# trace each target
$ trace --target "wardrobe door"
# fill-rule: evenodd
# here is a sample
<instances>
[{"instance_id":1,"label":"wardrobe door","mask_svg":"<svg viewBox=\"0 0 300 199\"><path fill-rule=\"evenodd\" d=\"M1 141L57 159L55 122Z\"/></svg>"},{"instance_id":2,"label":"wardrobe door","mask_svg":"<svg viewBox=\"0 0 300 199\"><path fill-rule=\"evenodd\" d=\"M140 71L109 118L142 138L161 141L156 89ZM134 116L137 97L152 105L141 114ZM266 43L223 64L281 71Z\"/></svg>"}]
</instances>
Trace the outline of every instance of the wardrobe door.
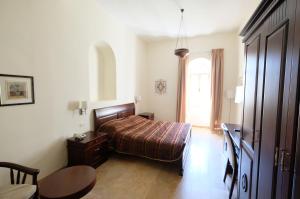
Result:
<instances>
[{"instance_id":1,"label":"wardrobe door","mask_svg":"<svg viewBox=\"0 0 300 199\"><path fill-rule=\"evenodd\" d=\"M298 104L298 115L297 134L294 136L297 137L293 140L297 140L295 144L295 161L293 170L293 178L292 199L296 199L300 198L300 188L299 190L300 184L300 116L299 111L300 107L299 98L300 77L299 73L300 61L300 0L297 0L296 24L295 33L294 49L297 51L293 53L293 60L295 70L293 72L294 76L296 76L295 85L291 85L295 87L298 92L296 94L296 107Z\"/></svg>"},{"instance_id":2,"label":"wardrobe door","mask_svg":"<svg viewBox=\"0 0 300 199\"><path fill-rule=\"evenodd\" d=\"M257 77L258 68L259 54L259 37L257 37L253 39L246 43L246 57L245 76L245 80L244 103L243 120L242 129L242 137L243 141L247 144L249 148L253 149L253 144L255 131L254 130L255 121L256 99Z\"/></svg>"},{"instance_id":3,"label":"wardrobe door","mask_svg":"<svg viewBox=\"0 0 300 199\"><path fill-rule=\"evenodd\" d=\"M283 37L279 42L282 43L281 60L281 68L282 72L280 75L280 88L279 99L281 96L281 101L278 102L278 115L277 130L278 131L275 145L278 152L276 156L277 160L274 167L274 175L273 184L274 193L278 199L291 198L292 177L293 155L295 138L294 140L294 133L296 135L298 110L297 99L297 84L299 52L299 47L295 47L294 42L298 43L296 38L300 35L295 34L296 6L296 0L286 0L275 10L269 18L272 25L269 29L269 37L274 33L282 31Z\"/></svg>"},{"instance_id":4,"label":"wardrobe door","mask_svg":"<svg viewBox=\"0 0 300 199\"><path fill-rule=\"evenodd\" d=\"M252 172L254 152L254 142L255 132L254 128L255 126L256 104L257 81L258 69L259 57L260 41L260 37L255 35L246 42L245 51L246 60L245 73L244 110L243 114L242 133L241 153L240 157L239 188L239 198L244 199L251 198L252 178Z\"/></svg>"},{"instance_id":5,"label":"wardrobe door","mask_svg":"<svg viewBox=\"0 0 300 199\"><path fill-rule=\"evenodd\" d=\"M287 38L287 24L283 24L281 27L267 35L265 43L265 73L264 88L262 112L261 131L260 163L259 168L258 191L258 198L265 199L274 198L275 194L276 181L278 156L278 148L280 139L281 125L283 88L284 84L285 62Z\"/></svg>"}]
</instances>

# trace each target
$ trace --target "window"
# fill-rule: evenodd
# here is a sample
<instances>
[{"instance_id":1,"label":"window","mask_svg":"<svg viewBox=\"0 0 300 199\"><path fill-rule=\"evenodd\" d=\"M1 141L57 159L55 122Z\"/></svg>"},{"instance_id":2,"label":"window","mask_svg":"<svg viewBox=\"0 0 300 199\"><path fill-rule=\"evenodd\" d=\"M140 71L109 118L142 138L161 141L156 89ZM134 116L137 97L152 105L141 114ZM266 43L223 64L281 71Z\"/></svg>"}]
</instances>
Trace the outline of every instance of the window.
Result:
<instances>
[{"instance_id":1,"label":"window","mask_svg":"<svg viewBox=\"0 0 300 199\"><path fill-rule=\"evenodd\" d=\"M208 127L210 122L211 102L211 60L206 58L198 58L191 61L188 66L187 92L187 121L195 126Z\"/></svg>"}]
</instances>

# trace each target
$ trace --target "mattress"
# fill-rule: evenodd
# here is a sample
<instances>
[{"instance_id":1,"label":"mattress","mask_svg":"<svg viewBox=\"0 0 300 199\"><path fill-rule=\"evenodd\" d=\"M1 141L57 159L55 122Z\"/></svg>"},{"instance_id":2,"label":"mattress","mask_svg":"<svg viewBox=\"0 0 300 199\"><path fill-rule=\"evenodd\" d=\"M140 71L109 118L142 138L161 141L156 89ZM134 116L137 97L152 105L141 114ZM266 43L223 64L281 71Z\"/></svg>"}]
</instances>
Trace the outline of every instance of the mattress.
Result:
<instances>
[{"instance_id":1,"label":"mattress","mask_svg":"<svg viewBox=\"0 0 300 199\"><path fill-rule=\"evenodd\" d=\"M128 117L118 119L114 119L106 122L102 124L98 130L102 132L108 133L109 138L111 147L113 147L115 151L119 152L148 158L163 161L175 161L181 158L182 154L185 144L187 138L190 133L191 125L186 123L167 122L150 120L139 116L132 115Z\"/></svg>"}]
</instances>

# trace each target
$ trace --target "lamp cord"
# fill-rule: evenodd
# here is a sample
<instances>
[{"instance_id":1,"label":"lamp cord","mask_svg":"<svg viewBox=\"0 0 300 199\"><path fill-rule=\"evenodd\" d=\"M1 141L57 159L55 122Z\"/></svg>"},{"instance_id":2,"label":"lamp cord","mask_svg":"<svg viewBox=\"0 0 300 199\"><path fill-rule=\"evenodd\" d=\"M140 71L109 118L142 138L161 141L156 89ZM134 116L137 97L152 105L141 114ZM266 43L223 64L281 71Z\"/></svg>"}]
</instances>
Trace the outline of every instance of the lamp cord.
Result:
<instances>
[{"instance_id":1,"label":"lamp cord","mask_svg":"<svg viewBox=\"0 0 300 199\"><path fill-rule=\"evenodd\" d=\"M185 42L186 47L189 48L188 41L187 42L187 37L186 28L183 26L185 25L184 22L183 13L184 15L184 9L182 8L180 9L181 15L181 16L179 28L177 36L176 44L175 49L177 49L179 47L183 47ZM182 38L180 38L180 34L182 31Z\"/></svg>"},{"instance_id":2,"label":"lamp cord","mask_svg":"<svg viewBox=\"0 0 300 199\"><path fill-rule=\"evenodd\" d=\"M178 46L178 42L180 46L180 35L183 23L183 15L184 9L180 9L181 13L181 16L179 28L177 37L176 46L175 48L179 47ZM181 42L181 47L182 45L182 40Z\"/></svg>"}]
</instances>

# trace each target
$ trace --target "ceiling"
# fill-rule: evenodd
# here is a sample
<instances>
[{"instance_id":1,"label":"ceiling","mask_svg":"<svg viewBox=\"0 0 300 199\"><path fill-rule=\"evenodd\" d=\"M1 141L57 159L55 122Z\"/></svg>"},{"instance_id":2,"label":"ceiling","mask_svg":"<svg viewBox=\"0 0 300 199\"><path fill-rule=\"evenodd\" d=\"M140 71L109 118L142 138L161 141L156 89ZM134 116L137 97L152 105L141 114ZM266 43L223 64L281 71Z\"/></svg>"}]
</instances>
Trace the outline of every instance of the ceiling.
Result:
<instances>
[{"instance_id":1,"label":"ceiling","mask_svg":"<svg viewBox=\"0 0 300 199\"><path fill-rule=\"evenodd\" d=\"M112 16L124 23L128 25L139 35L150 38L161 37L177 37L180 17L180 8L185 8L184 20L186 35L190 37L194 36L203 35L219 32L226 32L238 29L243 21L253 12L259 3L259 0L98 0L101 7L107 11Z\"/></svg>"}]
</instances>

